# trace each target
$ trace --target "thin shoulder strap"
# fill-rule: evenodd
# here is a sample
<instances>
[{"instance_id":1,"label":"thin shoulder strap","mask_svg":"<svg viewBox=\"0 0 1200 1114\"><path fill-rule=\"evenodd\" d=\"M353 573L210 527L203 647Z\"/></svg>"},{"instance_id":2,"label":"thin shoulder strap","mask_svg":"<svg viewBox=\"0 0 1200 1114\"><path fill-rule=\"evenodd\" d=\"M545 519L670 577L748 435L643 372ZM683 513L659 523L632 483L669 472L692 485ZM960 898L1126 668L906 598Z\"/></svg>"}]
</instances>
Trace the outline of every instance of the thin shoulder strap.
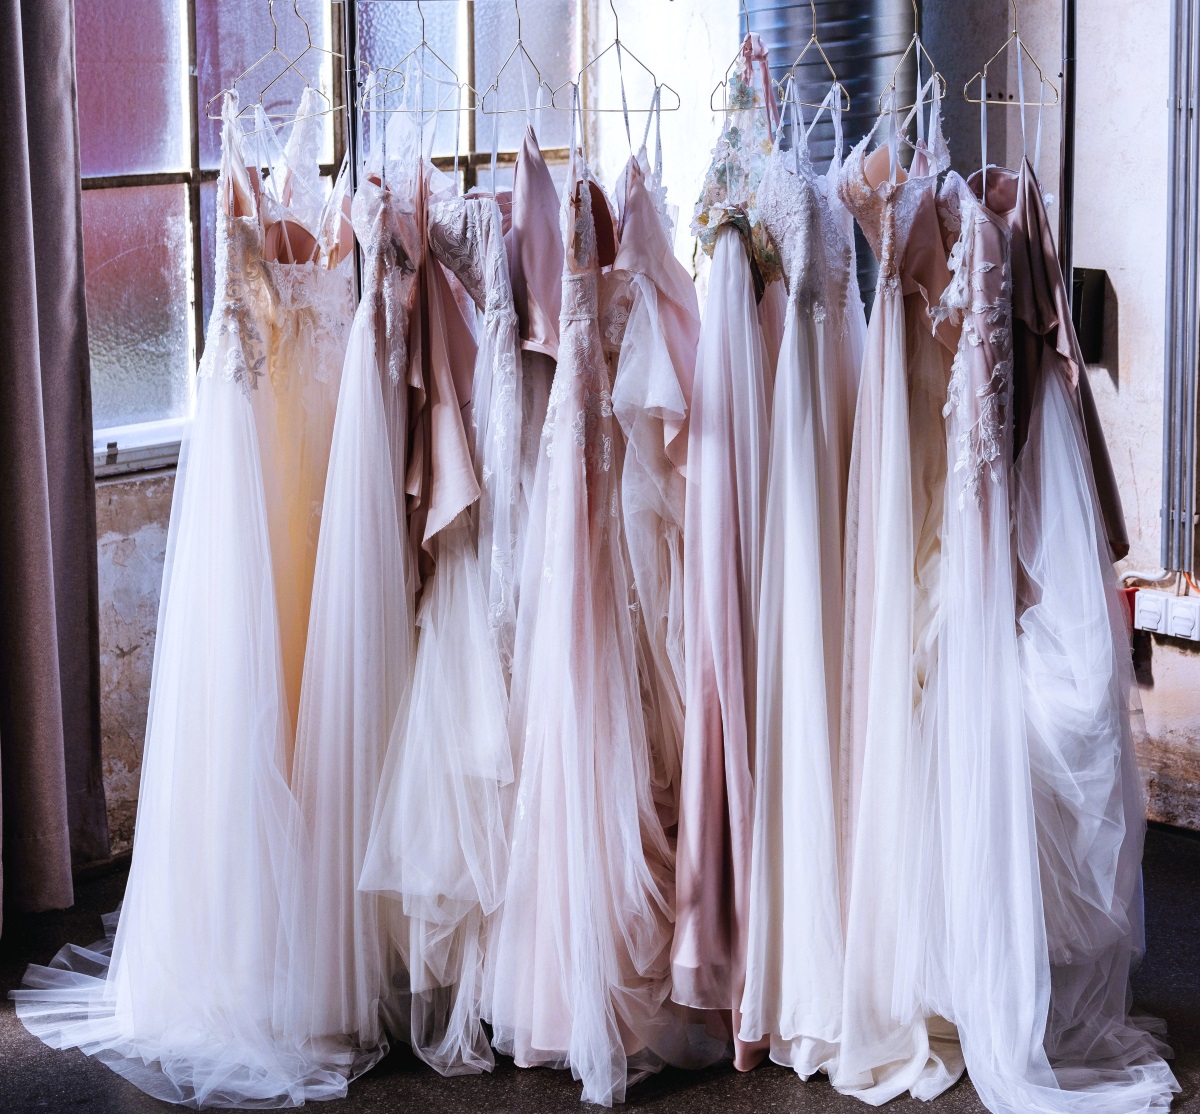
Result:
<instances>
[{"instance_id":1,"label":"thin shoulder strap","mask_svg":"<svg viewBox=\"0 0 1200 1114\"><path fill-rule=\"evenodd\" d=\"M835 143L834 148L834 159L836 165L840 165L843 157L844 137L842 114L842 96L838 86L834 85L827 96L832 98L829 104L830 117L833 126Z\"/></svg>"},{"instance_id":2,"label":"thin shoulder strap","mask_svg":"<svg viewBox=\"0 0 1200 1114\"><path fill-rule=\"evenodd\" d=\"M615 45L623 118L630 154L634 154L632 142L628 103L624 79L621 41L617 38Z\"/></svg>"},{"instance_id":3,"label":"thin shoulder strap","mask_svg":"<svg viewBox=\"0 0 1200 1114\"><path fill-rule=\"evenodd\" d=\"M652 165L652 169L656 174L661 175L662 146L661 141L661 84L655 87L648 114L641 144L641 149L647 149L651 126L655 126L656 136L654 158Z\"/></svg>"},{"instance_id":4,"label":"thin shoulder strap","mask_svg":"<svg viewBox=\"0 0 1200 1114\"><path fill-rule=\"evenodd\" d=\"M986 72L980 78L980 110L982 173L981 189L983 205L987 205L988 136L987 125L987 83Z\"/></svg>"}]
</instances>

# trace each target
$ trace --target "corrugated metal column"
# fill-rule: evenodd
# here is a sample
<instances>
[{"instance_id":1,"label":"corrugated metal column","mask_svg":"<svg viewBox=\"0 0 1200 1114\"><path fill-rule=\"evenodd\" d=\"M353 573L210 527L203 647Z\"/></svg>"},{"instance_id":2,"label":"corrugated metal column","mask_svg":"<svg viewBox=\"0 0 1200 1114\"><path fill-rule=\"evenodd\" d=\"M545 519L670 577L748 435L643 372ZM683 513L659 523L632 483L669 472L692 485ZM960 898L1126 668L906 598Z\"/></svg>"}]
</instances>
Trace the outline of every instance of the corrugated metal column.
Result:
<instances>
[{"instance_id":1,"label":"corrugated metal column","mask_svg":"<svg viewBox=\"0 0 1200 1114\"><path fill-rule=\"evenodd\" d=\"M1200 283L1197 278L1200 250L1200 115L1197 111L1197 95L1200 90L1200 21L1197 0L1174 0L1172 30L1170 163L1164 390L1163 502L1162 509L1162 564L1169 570L1197 570L1197 426L1200 355Z\"/></svg>"}]
</instances>

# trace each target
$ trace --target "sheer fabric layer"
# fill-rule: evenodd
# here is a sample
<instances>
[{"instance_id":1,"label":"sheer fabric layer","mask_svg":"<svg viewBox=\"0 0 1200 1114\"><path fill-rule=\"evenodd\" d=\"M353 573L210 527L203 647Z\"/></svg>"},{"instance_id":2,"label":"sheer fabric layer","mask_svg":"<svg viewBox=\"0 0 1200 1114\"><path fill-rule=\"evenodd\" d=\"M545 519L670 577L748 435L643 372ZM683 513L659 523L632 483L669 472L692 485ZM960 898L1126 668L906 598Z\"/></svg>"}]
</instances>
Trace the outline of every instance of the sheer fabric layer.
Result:
<instances>
[{"instance_id":1,"label":"sheer fabric layer","mask_svg":"<svg viewBox=\"0 0 1200 1114\"><path fill-rule=\"evenodd\" d=\"M307 395L310 379L330 372L306 359L317 353L307 341L270 347L281 329L304 329L283 315L277 273L262 263L263 227L236 133L236 105L227 100L217 243L218 289L198 384L196 411L182 447L169 529L132 866L115 936L91 948L64 947L49 967L31 967L16 997L18 1014L30 1030L55 1047L80 1047L156 1098L192 1106L286 1107L345 1094L346 1078L276 1021L275 1011L307 945L307 925L293 925L288 915L303 884L304 841L287 778L292 729L287 682L287 640L298 635L280 616L277 576L302 564L317 539L306 530L280 530L271 498L294 461L279 449L277 420L288 390ZM317 467L289 476L298 501L322 498ZM293 988L296 1001L307 1002L310 990L302 969Z\"/></svg>"}]
</instances>

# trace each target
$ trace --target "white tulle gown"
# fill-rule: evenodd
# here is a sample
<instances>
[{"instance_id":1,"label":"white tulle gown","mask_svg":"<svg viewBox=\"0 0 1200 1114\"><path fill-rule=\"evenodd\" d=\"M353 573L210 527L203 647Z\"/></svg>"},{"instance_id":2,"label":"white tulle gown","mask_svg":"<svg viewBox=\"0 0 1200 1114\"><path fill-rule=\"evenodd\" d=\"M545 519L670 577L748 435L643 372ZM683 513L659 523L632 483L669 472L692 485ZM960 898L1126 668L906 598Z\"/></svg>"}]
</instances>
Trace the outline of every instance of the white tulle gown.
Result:
<instances>
[{"instance_id":1,"label":"white tulle gown","mask_svg":"<svg viewBox=\"0 0 1200 1114\"><path fill-rule=\"evenodd\" d=\"M580 153L574 152L562 213L566 244L558 361L541 443L523 570L510 717L511 737L522 749L507 888L493 955L492 1025L495 1045L522 1066L566 1066L583 1082L583 1099L607 1106L624 1098L627 1084L666 1062L687 1060L685 1033L667 1007L670 939L669 848L655 809L622 554L612 403L598 325L598 265L590 179Z\"/></svg>"},{"instance_id":2,"label":"white tulle gown","mask_svg":"<svg viewBox=\"0 0 1200 1114\"><path fill-rule=\"evenodd\" d=\"M957 331L946 321L935 331L931 313L950 279L936 208L937 180L950 161L941 130L937 75L921 88L917 105L904 122L890 109L845 160L837 190L879 258L879 280L864 352L848 489L846 537L846 605L840 784L844 847L842 885L847 889L842 1038L833 1085L875 1105L907 1092L927 1100L949 1087L964 1069L953 1025L935 1013L929 1003L930 960L944 953L944 916L938 886L941 860L936 768L937 640L942 611L940 534L946 467L944 405ZM907 174L899 164L904 129L916 117L915 151ZM868 145L882 122L888 125L887 141L868 156Z\"/></svg>"},{"instance_id":3,"label":"white tulle gown","mask_svg":"<svg viewBox=\"0 0 1200 1114\"><path fill-rule=\"evenodd\" d=\"M741 1038L752 1043L769 1037L772 1058L806 1078L818 1069L833 1073L841 1035L843 951L839 777L843 600L843 536L847 479L865 322L854 262L853 222L835 193L841 156L840 93L826 97L838 144L827 174L817 175L810 162L803 119L793 124L791 150L776 149L758 189L759 214L781 254L789 295L773 401L758 634L756 773L746 982L742 1002ZM784 123L795 104L785 100Z\"/></svg>"},{"instance_id":4,"label":"white tulle gown","mask_svg":"<svg viewBox=\"0 0 1200 1114\"><path fill-rule=\"evenodd\" d=\"M516 328L499 209L492 197L458 197L444 188L427 203L427 251L422 266L424 380L430 405L431 503L424 544L435 563L422 588L412 695L396 722L381 780L361 886L399 897L405 914L404 947L411 997L409 1039L416 1054L444 1075L491 1070L494 1056L482 1024L485 949L492 918L503 897L508 858L505 816L513 774L506 682L500 647L511 636L516 598L511 578L520 477ZM478 352L446 278L455 275L483 314ZM501 559L483 565L477 533L483 504L487 504L487 549L503 551ZM481 404L482 427L473 439L462 416L475 391ZM483 464L476 470L471 448L481 452Z\"/></svg>"},{"instance_id":5,"label":"white tulle gown","mask_svg":"<svg viewBox=\"0 0 1200 1114\"><path fill-rule=\"evenodd\" d=\"M1129 973L1143 946L1139 868L1145 813L1129 724L1132 672L1126 625L1114 589L1109 549L1073 376L1082 369L1036 179L1026 162L1018 173L991 168L968 183L952 172L942 191L943 221L957 236L951 260L956 277L943 296L942 312L963 325L947 402L947 446L951 478L945 498L938 766L943 830L943 870L947 925L944 970L935 982L939 1011L957 1023L971 1080L988 1108L1001 1114L1068 1114L1166 1111L1177 1088L1150 1021L1129 1018ZM1022 443L1013 466L1015 400L1023 394Z\"/></svg>"},{"instance_id":6,"label":"white tulle gown","mask_svg":"<svg viewBox=\"0 0 1200 1114\"><path fill-rule=\"evenodd\" d=\"M420 153L407 116L366 113L373 130L352 212L362 252L363 291L346 348L324 503L292 782L308 839L303 884L290 911L290 921L305 950L294 956L279 1017L280 1026L351 1078L370 1067L389 1049L385 1023L402 1008L403 969L396 939L402 934L398 903L358 889L379 781L393 724L411 683L414 651L413 607L404 492L408 439L407 335L423 241L419 220ZM374 104L374 78L368 82L365 101ZM391 121L387 145L381 135L383 120Z\"/></svg>"},{"instance_id":7,"label":"white tulle gown","mask_svg":"<svg viewBox=\"0 0 1200 1114\"><path fill-rule=\"evenodd\" d=\"M296 467L295 418L326 396L339 368L316 363L331 352L312 328L349 311L350 274L334 262L329 229L308 225L287 205L288 163L272 160L274 186L248 171L232 96L225 103L217 231L217 290L197 387L196 412L181 449L168 541L132 864L114 941L87 949L67 946L49 967L31 967L16 997L18 1014L31 1031L55 1047L80 1047L156 1098L192 1106L281 1107L344 1094L347 1081L275 1022L282 986L305 947L286 916L295 901L303 852L285 767L292 733L286 664L296 653L297 626L285 622L276 596L280 585L308 560L319 512L301 529L281 516L288 507L319 508L324 490L320 467ZM264 259L264 245L282 253L289 242L299 260L302 241L314 254L308 263ZM308 1000L303 979L295 988L296 1001ZM307 600L292 598L286 604L307 609ZM273 502L284 487L292 498Z\"/></svg>"}]
</instances>

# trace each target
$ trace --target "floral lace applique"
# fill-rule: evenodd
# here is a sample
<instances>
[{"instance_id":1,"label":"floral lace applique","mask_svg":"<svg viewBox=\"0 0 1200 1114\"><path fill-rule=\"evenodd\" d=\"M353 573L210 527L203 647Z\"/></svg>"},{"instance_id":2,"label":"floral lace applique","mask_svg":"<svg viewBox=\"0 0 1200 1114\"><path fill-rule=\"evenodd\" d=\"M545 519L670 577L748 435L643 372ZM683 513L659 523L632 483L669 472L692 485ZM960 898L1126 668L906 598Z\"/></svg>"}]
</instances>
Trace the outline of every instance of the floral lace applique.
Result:
<instances>
[{"instance_id":1,"label":"floral lace applique","mask_svg":"<svg viewBox=\"0 0 1200 1114\"><path fill-rule=\"evenodd\" d=\"M998 266L993 260L974 260L979 216L978 204L960 177L951 175L939 204L945 224L959 223L960 233L948 260L953 277L933 315L935 325L945 320L962 321L961 337L953 362L943 416L956 418L959 429L954 474L962 476L958 504L963 508L969 495L979 506L983 500L983 481L985 474L995 483L1001 479L997 469L1006 466L1013 368L1011 263L1006 235L999 283L989 283L991 294L985 287L984 276L989 276Z\"/></svg>"},{"instance_id":2,"label":"floral lace applique","mask_svg":"<svg viewBox=\"0 0 1200 1114\"><path fill-rule=\"evenodd\" d=\"M775 245L760 219L758 196L760 184L773 148L772 125L775 115L774 94L766 79L765 54L754 35L743 49L743 69L731 75L728 83L729 115L712 153L712 161L694 212L691 228L706 254L712 256L719 229L726 224L732 224L742 232L762 281L766 284L781 276L782 264Z\"/></svg>"},{"instance_id":3,"label":"floral lace applique","mask_svg":"<svg viewBox=\"0 0 1200 1114\"><path fill-rule=\"evenodd\" d=\"M220 373L225 380L236 383L245 393L256 389L267 364L267 345L260 325L270 303L269 278L261 260L261 238L256 217L235 217L219 213L217 232L217 287L213 327L217 336L229 338ZM212 360L204 360L199 370L200 377L210 377L215 371Z\"/></svg>"}]
</instances>

